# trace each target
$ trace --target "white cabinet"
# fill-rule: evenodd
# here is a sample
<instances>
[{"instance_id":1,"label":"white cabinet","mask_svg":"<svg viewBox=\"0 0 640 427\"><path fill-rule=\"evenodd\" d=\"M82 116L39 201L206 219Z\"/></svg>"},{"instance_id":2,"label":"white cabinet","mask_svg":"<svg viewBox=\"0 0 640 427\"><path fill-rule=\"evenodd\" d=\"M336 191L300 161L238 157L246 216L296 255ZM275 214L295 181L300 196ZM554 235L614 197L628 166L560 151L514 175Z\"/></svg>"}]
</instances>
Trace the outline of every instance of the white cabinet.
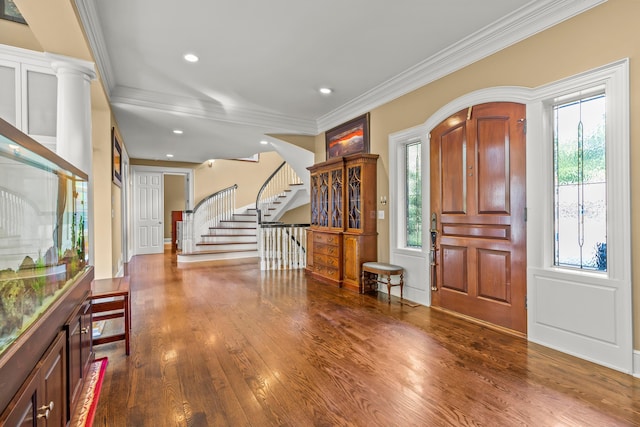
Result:
<instances>
[{"instance_id":1,"label":"white cabinet","mask_svg":"<svg viewBox=\"0 0 640 427\"><path fill-rule=\"evenodd\" d=\"M50 64L49 60L44 58L44 54L0 45L0 117L49 148L55 151L57 128L57 92L58 86L57 77Z\"/></svg>"}]
</instances>

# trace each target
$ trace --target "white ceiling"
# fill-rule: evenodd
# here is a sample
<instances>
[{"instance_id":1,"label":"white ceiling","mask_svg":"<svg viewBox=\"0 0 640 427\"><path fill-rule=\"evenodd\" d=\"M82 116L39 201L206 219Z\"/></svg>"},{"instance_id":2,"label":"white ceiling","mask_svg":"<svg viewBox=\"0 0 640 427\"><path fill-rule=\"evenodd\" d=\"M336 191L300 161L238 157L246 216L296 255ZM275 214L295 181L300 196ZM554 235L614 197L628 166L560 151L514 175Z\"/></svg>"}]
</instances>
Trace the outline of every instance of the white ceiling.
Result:
<instances>
[{"instance_id":1,"label":"white ceiling","mask_svg":"<svg viewBox=\"0 0 640 427\"><path fill-rule=\"evenodd\" d=\"M245 157L270 148L259 143L267 134L282 133L315 135L578 13L598 2L581 0L403 0L392 2L381 0L182 0L75 0L130 157L166 160L165 154L172 153L174 161L202 162L208 159ZM181 57L189 52L197 54L201 60L193 65ZM317 90L324 86L333 88L333 95L321 95ZM173 128L184 129L184 135L173 135Z\"/></svg>"}]
</instances>

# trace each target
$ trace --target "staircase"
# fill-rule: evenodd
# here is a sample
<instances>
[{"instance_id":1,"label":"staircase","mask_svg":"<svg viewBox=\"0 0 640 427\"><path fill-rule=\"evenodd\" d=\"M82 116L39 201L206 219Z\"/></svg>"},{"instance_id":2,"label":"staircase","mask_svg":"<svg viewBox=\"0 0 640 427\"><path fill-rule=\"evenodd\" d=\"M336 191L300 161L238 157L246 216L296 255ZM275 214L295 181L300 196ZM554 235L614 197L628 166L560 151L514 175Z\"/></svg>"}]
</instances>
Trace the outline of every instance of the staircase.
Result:
<instances>
[{"instance_id":1,"label":"staircase","mask_svg":"<svg viewBox=\"0 0 640 427\"><path fill-rule=\"evenodd\" d=\"M208 228L208 233L200 235L201 239L196 245L196 251L188 256L191 258L196 257L194 260L199 260L197 257L212 260L248 258L257 258L259 255L258 251L257 232L257 214L255 209L247 209L242 213L234 214L229 220L221 220L217 225Z\"/></svg>"},{"instance_id":2,"label":"staircase","mask_svg":"<svg viewBox=\"0 0 640 427\"><path fill-rule=\"evenodd\" d=\"M235 194L236 186L230 187L210 196L198 204L192 212L185 212L183 223L183 239L182 252L177 255L178 263L231 260L247 262L258 262L260 258L258 239L260 223L273 223L278 221L286 211L309 202L309 196L305 186L296 179L291 179L285 188L269 195L268 202L262 199L255 205L260 207L261 217L258 217L258 209L254 206L235 209ZM274 173L268 181L273 181Z\"/></svg>"}]
</instances>

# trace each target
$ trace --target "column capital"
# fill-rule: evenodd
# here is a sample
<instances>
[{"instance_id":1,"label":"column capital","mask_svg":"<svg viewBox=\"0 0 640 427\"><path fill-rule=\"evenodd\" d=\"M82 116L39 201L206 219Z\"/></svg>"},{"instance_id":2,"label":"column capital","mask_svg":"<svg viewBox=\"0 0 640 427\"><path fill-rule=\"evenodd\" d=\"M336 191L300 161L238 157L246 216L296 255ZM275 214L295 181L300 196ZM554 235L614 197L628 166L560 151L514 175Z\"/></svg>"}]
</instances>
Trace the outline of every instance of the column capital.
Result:
<instances>
[{"instance_id":1,"label":"column capital","mask_svg":"<svg viewBox=\"0 0 640 427\"><path fill-rule=\"evenodd\" d=\"M62 55L45 52L45 57L50 60L52 69L54 70L57 75L67 73L75 73L84 75L90 81L96 79L95 66L93 62L83 60Z\"/></svg>"}]
</instances>

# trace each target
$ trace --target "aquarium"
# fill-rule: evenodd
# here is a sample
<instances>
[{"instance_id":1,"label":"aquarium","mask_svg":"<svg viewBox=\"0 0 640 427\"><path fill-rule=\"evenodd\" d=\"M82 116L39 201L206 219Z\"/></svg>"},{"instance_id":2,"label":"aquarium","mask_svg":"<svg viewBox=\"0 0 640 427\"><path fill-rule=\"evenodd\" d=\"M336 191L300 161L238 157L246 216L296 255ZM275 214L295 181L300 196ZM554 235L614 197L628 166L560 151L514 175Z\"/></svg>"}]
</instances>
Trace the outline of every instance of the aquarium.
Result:
<instances>
[{"instance_id":1,"label":"aquarium","mask_svg":"<svg viewBox=\"0 0 640 427\"><path fill-rule=\"evenodd\" d=\"M19 336L54 303L87 268L88 255L87 228L87 176L79 170L7 123L0 119L0 356L4 353Z\"/></svg>"}]
</instances>

